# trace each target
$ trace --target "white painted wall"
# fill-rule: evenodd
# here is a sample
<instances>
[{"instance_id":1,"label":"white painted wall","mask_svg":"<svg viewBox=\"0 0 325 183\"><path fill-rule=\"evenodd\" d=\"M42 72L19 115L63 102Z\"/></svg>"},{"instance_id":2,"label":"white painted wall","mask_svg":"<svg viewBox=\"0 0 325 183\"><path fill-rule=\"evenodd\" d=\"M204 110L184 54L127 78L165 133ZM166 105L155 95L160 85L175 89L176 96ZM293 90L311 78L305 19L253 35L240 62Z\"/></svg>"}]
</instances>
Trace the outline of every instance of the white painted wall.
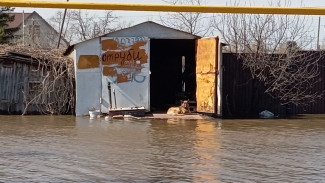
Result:
<instances>
[{"instance_id":1,"label":"white painted wall","mask_svg":"<svg viewBox=\"0 0 325 183\"><path fill-rule=\"evenodd\" d=\"M123 83L116 83L116 77L103 76L102 79L102 112L107 113L109 108L108 83L109 81L111 84L111 91L115 90L116 103L115 107L115 101L114 97L113 92L111 92L112 102L112 107L115 108L143 107L148 111L150 111L150 67L150 43L148 38L144 37L103 37L101 40L112 39L125 46L130 46L136 42L136 40L146 41L148 43L140 49L145 49L147 56L148 54L148 59L147 63L142 65L141 73L137 73L132 81Z\"/></svg>"},{"instance_id":2,"label":"white painted wall","mask_svg":"<svg viewBox=\"0 0 325 183\"><path fill-rule=\"evenodd\" d=\"M148 56L148 63L144 64L141 72L136 75L134 81L123 83L113 83L116 79L102 75L102 70L101 55L102 53L100 41L106 39L121 40L125 38L110 38L108 37L104 38L96 38L76 45L74 49L73 55L75 62L76 86L76 116L84 115L88 115L89 109L94 108L104 113L108 113L109 103L107 82L112 82L112 90L115 89L116 103L118 108L131 107L138 107L142 106L149 111L150 109L150 64L149 66L150 58L150 43L148 38L142 37L142 40L147 41L146 45L142 47ZM99 68L83 69L78 69L78 60L81 55L97 55L99 58L100 66ZM112 92L112 104L115 108L114 96Z\"/></svg>"},{"instance_id":3,"label":"white painted wall","mask_svg":"<svg viewBox=\"0 0 325 183\"><path fill-rule=\"evenodd\" d=\"M102 76L101 67L97 68L87 69L77 69L78 62L80 55L97 55L100 59L100 45L99 38L96 38L75 46L75 57L76 83L76 115L78 116L83 115L87 115L90 108L100 109L101 105L100 103L101 93L101 78Z\"/></svg>"},{"instance_id":4,"label":"white painted wall","mask_svg":"<svg viewBox=\"0 0 325 183\"><path fill-rule=\"evenodd\" d=\"M196 39L197 36L160 25L153 22L146 22L132 27L120 30L106 35L106 38L96 38L76 44L74 47L75 51L75 58L74 56L76 72L76 115L87 115L90 108L100 109L102 112L107 113L109 105L107 83L110 79L113 82L114 78L107 77L102 75L102 65L100 59L100 67L93 69L83 69L79 70L77 66L80 55L97 55L101 60L101 40L106 39L131 38L137 38L144 37L148 43L144 47L148 56L148 63L143 65L140 73L136 76L140 81L142 76L146 76L145 82L138 82L136 81L123 83L113 84L111 89L115 89L118 108L125 107L133 107L144 106L149 112L150 108L150 39ZM114 108L114 99L112 93L112 103Z\"/></svg>"}]
</instances>

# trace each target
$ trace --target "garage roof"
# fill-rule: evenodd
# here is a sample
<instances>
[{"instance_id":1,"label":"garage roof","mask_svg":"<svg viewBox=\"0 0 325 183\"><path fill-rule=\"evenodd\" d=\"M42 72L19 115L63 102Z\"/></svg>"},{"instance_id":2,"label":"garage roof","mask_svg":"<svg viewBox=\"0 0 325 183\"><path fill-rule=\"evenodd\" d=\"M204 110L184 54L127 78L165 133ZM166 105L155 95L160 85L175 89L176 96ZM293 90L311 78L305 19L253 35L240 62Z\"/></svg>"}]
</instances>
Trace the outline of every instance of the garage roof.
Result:
<instances>
[{"instance_id":1,"label":"garage roof","mask_svg":"<svg viewBox=\"0 0 325 183\"><path fill-rule=\"evenodd\" d=\"M147 37L151 39L195 39L200 38L199 36L192 34L179 30L168 27L151 21L147 21L133 26L128 28L123 29L116 31L100 36L99 37ZM66 55L70 54L73 49L75 45L82 44L90 40L98 38L98 37L96 37L91 39L77 43L73 45L69 46L64 54Z\"/></svg>"}]
</instances>

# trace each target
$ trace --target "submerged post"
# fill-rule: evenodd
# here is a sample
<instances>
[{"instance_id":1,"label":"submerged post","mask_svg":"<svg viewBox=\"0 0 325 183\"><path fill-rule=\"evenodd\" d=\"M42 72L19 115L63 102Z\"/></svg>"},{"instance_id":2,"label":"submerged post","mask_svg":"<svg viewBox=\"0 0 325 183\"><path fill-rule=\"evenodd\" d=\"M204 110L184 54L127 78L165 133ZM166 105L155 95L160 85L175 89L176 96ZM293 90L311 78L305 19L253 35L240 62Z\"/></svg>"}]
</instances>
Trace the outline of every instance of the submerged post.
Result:
<instances>
[{"instance_id":1,"label":"submerged post","mask_svg":"<svg viewBox=\"0 0 325 183\"><path fill-rule=\"evenodd\" d=\"M109 103L109 109L112 109L112 103L111 90L111 84L112 83L108 82L108 89Z\"/></svg>"},{"instance_id":2,"label":"submerged post","mask_svg":"<svg viewBox=\"0 0 325 183\"><path fill-rule=\"evenodd\" d=\"M114 100L115 104L115 108L117 108L116 99L115 89L113 89Z\"/></svg>"}]
</instances>

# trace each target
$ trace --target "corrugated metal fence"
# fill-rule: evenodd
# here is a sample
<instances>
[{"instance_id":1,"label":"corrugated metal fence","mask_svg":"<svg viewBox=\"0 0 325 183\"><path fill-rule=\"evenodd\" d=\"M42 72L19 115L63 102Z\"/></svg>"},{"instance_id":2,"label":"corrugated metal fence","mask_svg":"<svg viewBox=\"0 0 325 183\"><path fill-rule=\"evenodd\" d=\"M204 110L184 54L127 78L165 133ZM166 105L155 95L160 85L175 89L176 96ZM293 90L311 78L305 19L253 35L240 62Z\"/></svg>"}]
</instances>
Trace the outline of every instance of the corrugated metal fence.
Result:
<instances>
[{"instance_id":1,"label":"corrugated metal fence","mask_svg":"<svg viewBox=\"0 0 325 183\"><path fill-rule=\"evenodd\" d=\"M264 92L266 88L262 82L258 81L252 79L250 71L247 69L243 69L241 61L237 59L236 55L232 53L223 53L223 87L222 91L223 103L223 117L229 118L244 117L257 117L259 112L264 110L268 110L272 112L276 115L280 115L307 114L325 113L325 96L320 100L307 106L303 106L297 107L293 105L282 105L278 100L273 98L269 95ZM317 84L313 90L316 91L321 92L325 90L325 57L320 62L320 74L318 78L322 80Z\"/></svg>"}]
</instances>

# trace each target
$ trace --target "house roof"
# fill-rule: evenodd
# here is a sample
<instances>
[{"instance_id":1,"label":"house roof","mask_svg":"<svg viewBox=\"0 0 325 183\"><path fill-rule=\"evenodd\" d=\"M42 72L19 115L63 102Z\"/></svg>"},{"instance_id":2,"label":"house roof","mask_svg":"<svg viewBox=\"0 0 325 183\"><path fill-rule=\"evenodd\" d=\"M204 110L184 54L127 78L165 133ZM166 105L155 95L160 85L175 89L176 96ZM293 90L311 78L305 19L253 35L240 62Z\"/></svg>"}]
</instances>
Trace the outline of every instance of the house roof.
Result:
<instances>
[{"instance_id":1,"label":"house roof","mask_svg":"<svg viewBox=\"0 0 325 183\"><path fill-rule=\"evenodd\" d=\"M8 23L8 27L6 28L16 28L20 26L23 22L23 16L25 21L30 17L34 17L30 15L35 15L39 17L39 19L43 20L44 23L51 29L56 33L59 35L59 33L42 17L35 11L31 12L33 13L19 13L13 12L15 13L9 13L9 15L14 16L16 16L15 17L14 21ZM68 46L69 44L69 43L66 39L62 37L61 40L63 40Z\"/></svg>"},{"instance_id":2,"label":"house roof","mask_svg":"<svg viewBox=\"0 0 325 183\"><path fill-rule=\"evenodd\" d=\"M16 28L22 24L23 22L23 16L25 20L33 13L24 13L24 16L23 13L9 13L10 16L14 16L14 18L15 16L14 21L10 22L8 22L8 27L6 28Z\"/></svg>"},{"instance_id":3,"label":"house roof","mask_svg":"<svg viewBox=\"0 0 325 183\"><path fill-rule=\"evenodd\" d=\"M195 39L200 38L199 36L192 34L179 30L162 25L151 21L147 21L124 29L119 30L97 37L84 41L82 41L68 47L65 53L66 55L71 53L75 45L81 44L90 40L95 39L101 37L148 37L152 39Z\"/></svg>"}]
</instances>

